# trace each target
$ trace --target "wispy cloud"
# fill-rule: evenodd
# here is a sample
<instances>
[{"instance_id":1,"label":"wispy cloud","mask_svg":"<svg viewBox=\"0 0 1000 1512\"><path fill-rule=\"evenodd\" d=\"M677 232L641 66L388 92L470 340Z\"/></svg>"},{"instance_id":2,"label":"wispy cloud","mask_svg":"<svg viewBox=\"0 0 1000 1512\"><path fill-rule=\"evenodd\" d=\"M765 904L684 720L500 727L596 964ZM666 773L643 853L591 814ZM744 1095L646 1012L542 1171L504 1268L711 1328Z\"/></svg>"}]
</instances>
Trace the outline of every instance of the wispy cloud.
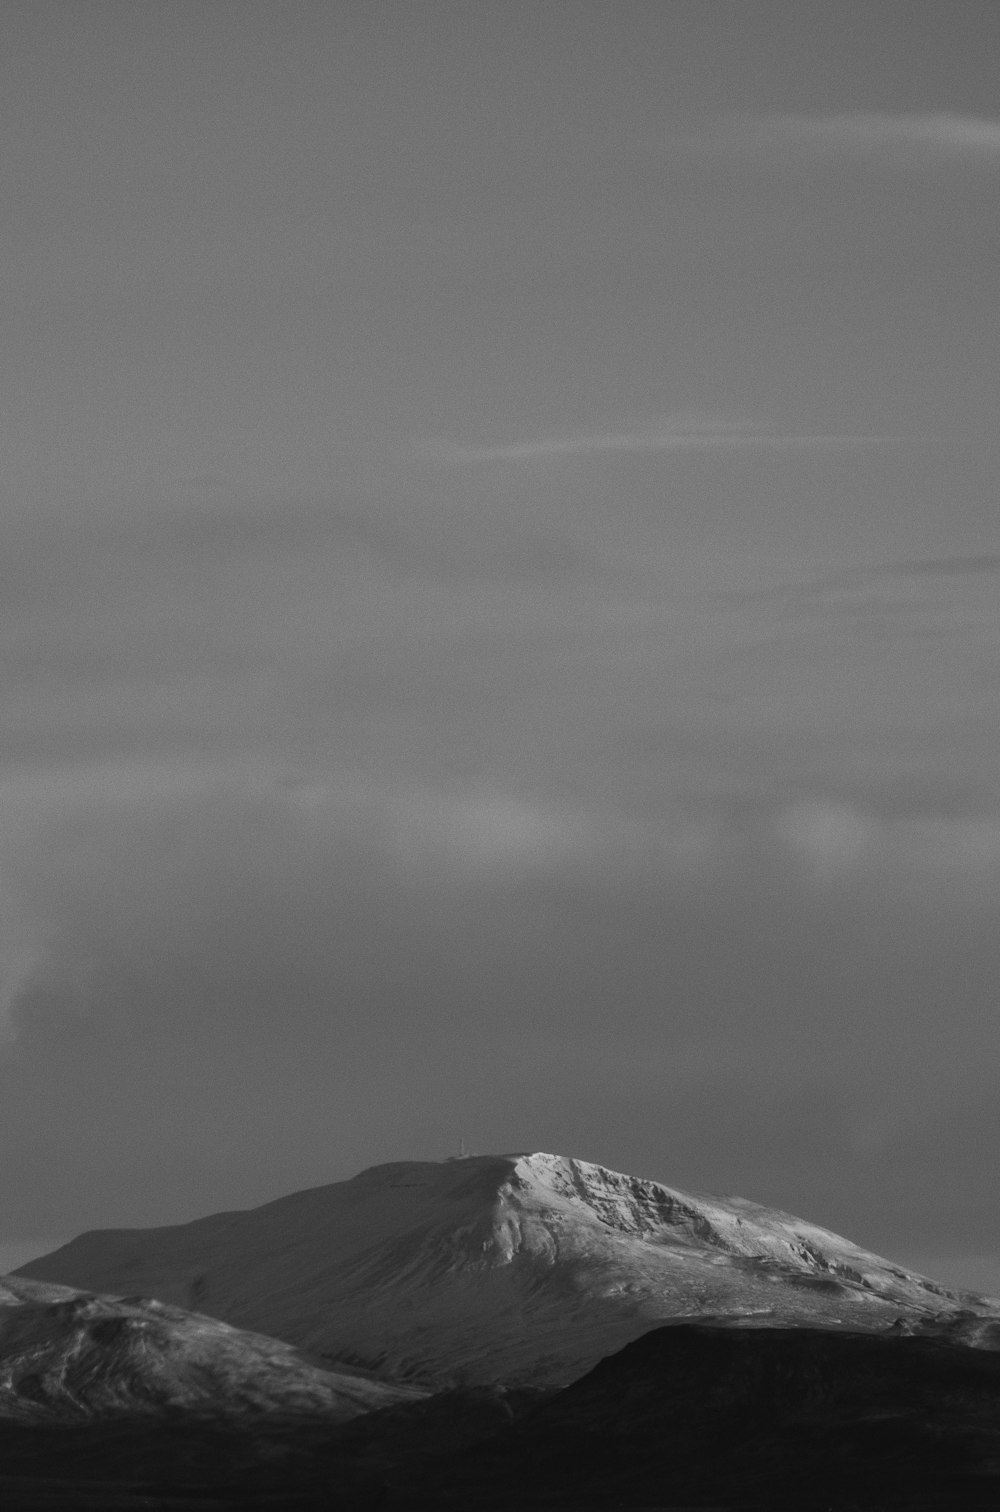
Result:
<instances>
[{"instance_id":1,"label":"wispy cloud","mask_svg":"<svg viewBox=\"0 0 1000 1512\"><path fill-rule=\"evenodd\" d=\"M973 890L995 885L1000 865L1000 818L987 813L950 817L929 814L887 821L848 804L809 798L792 804L776 821L777 839L808 862L816 879L824 881L863 871L908 886L945 879L964 879Z\"/></svg>"},{"instance_id":2,"label":"wispy cloud","mask_svg":"<svg viewBox=\"0 0 1000 1512\"><path fill-rule=\"evenodd\" d=\"M860 434L784 434L751 422L722 420L686 415L669 417L658 425L622 430L597 430L475 446L439 439L421 442L418 451L428 460L452 466L493 462L523 462L601 453L655 453L753 449L785 451L876 446L907 440L911 438Z\"/></svg>"},{"instance_id":3,"label":"wispy cloud","mask_svg":"<svg viewBox=\"0 0 1000 1512\"><path fill-rule=\"evenodd\" d=\"M945 112L911 113L871 112L849 112L825 115L782 114L763 117L727 117L706 128L673 138L674 145L724 153L751 154L783 149L817 155L859 155L890 160L912 166L948 159L992 165L1000 162L1000 119L966 116Z\"/></svg>"},{"instance_id":4,"label":"wispy cloud","mask_svg":"<svg viewBox=\"0 0 1000 1512\"><path fill-rule=\"evenodd\" d=\"M751 604L755 602L806 601L861 592L895 580L918 579L982 578L1000 575L1000 551L974 554L927 557L877 563L827 574L815 574L754 589L722 592L717 595L720 601Z\"/></svg>"},{"instance_id":5,"label":"wispy cloud","mask_svg":"<svg viewBox=\"0 0 1000 1512\"><path fill-rule=\"evenodd\" d=\"M924 558L890 564L878 569L871 575L931 577L978 576L1000 574L1000 551L963 556L945 556L933 558Z\"/></svg>"}]
</instances>

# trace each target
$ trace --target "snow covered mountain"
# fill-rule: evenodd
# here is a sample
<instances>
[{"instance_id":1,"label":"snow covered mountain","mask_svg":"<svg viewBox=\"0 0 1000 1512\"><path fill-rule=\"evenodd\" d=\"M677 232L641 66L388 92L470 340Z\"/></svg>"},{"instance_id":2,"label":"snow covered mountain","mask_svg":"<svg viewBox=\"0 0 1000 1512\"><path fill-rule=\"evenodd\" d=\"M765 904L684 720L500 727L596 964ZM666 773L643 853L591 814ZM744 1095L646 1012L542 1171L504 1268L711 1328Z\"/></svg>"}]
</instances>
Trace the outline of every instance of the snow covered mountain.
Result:
<instances>
[{"instance_id":1,"label":"snow covered mountain","mask_svg":"<svg viewBox=\"0 0 1000 1512\"><path fill-rule=\"evenodd\" d=\"M344 1361L392 1378L437 1386L494 1382L557 1385L577 1378L602 1357L666 1320L713 1317L734 1326L808 1324L866 1330L929 1328L937 1316L955 1330L975 1318L980 1336L1000 1332L1000 1305L950 1291L808 1223L738 1198L700 1197L571 1158L537 1153L375 1166L350 1180L297 1193L249 1211L225 1213L170 1228L92 1232L21 1268L19 1275L109 1293L143 1293L291 1343L333 1361Z\"/></svg>"},{"instance_id":2,"label":"snow covered mountain","mask_svg":"<svg viewBox=\"0 0 1000 1512\"><path fill-rule=\"evenodd\" d=\"M259 1420L261 1416L340 1423L367 1412L412 1399L420 1393L318 1368L287 1344L236 1329L209 1317L196 1315L148 1298L111 1298L14 1277L0 1279L0 1422L68 1425L141 1418L176 1423L180 1414L200 1419Z\"/></svg>"}]
</instances>

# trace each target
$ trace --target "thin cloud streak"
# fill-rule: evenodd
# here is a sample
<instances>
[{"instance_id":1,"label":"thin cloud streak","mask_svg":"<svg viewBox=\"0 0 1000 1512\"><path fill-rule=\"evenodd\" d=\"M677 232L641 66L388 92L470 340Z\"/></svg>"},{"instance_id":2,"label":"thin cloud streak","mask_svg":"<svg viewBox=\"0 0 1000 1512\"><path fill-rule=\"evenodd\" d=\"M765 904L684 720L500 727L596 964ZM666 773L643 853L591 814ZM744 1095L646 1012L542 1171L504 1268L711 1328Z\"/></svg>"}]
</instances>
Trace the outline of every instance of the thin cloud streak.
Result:
<instances>
[{"instance_id":1,"label":"thin cloud streak","mask_svg":"<svg viewBox=\"0 0 1000 1512\"><path fill-rule=\"evenodd\" d=\"M687 427L617 432L601 431L565 436L553 436L493 445L469 446L444 440L421 443L420 451L427 459L447 465L464 465L495 462L524 462L602 453L657 453L751 449L790 451L868 447L908 443L920 438L856 434L813 434L785 435L729 423L712 428Z\"/></svg>"},{"instance_id":2,"label":"thin cloud streak","mask_svg":"<svg viewBox=\"0 0 1000 1512\"><path fill-rule=\"evenodd\" d=\"M716 597L721 602L749 603L775 601L792 598L805 599L842 591L861 590L869 586L899 579L943 579L987 577L1000 575L1000 552L983 552L978 554L916 558L903 561L883 562L860 568L790 580L755 589L717 592Z\"/></svg>"},{"instance_id":3,"label":"thin cloud streak","mask_svg":"<svg viewBox=\"0 0 1000 1512\"><path fill-rule=\"evenodd\" d=\"M869 576L932 577L976 576L1000 574L1000 552L988 552L974 555L916 559L884 566L871 572Z\"/></svg>"},{"instance_id":4,"label":"thin cloud streak","mask_svg":"<svg viewBox=\"0 0 1000 1512\"><path fill-rule=\"evenodd\" d=\"M1000 120L941 112L913 113L869 112L847 112L828 115L778 115L762 117L728 117L703 132L673 137L673 144L727 154L750 155L778 149L789 149L814 154L853 154L878 158L887 156L908 165L947 158L992 164L1000 161Z\"/></svg>"}]
</instances>

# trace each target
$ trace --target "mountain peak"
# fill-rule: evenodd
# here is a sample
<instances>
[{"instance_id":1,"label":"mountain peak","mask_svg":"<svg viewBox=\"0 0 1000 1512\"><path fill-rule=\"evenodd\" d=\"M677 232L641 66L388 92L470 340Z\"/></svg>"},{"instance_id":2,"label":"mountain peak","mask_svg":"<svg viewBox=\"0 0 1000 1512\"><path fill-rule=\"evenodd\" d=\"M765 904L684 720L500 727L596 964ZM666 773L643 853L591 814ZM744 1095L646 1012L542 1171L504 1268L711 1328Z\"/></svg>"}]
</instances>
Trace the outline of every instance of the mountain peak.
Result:
<instances>
[{"instance_id":1,"label":"mountain peak","mask_svg":"<svg viewBox=\"0 0 1000 1512\"><path fill-rule=\"evenodd\" d=\"M349 1180L292 1194L247 1212L221 1214L172 1228L91 1233L23 1268L21 1274L105 1293L144 1293L388 1376L440 1385L457 1381L563 1383L654 1325L677 1319L725 1316L732 1326L815 1324L878 1331L902 1317L916 1321L959 1306L954 1294L810 1223L741 1199L698 1195L571 1157L531 1151L376 1165Z\"/></svg>"}]
</instances>

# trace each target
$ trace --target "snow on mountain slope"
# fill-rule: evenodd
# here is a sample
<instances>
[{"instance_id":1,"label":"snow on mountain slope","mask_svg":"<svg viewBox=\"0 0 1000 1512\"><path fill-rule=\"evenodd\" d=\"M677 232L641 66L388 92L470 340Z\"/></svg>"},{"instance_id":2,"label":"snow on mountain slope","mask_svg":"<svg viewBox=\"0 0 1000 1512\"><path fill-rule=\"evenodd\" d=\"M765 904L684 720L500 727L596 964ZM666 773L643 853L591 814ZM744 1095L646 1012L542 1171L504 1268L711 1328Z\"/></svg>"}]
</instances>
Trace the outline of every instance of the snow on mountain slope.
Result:
<instances>
[{"instance_id":1,"label":"snow on mountain slope","mask_svg":"<svg viewBox=\"0 0 1000 1512\"><path fill-rule=\"evenodd\" d=\"M878 1330L902 1317L913 1325L963 1309L995 1319L1000 1307L958 1295L806 1222L743 1200L697 1196L565 1157L538 1153L376 1166L351 1180L294 1194L249 1211L221 1214L172 1228L91 1232L22 1268L18 1274L113 1293L138 1291L390 1376L438 1385L498 1381L556 1385L578 1377L600 1358L666 1319L721 1316L734 1325L815 1323Z\"/></svg>"},{"instance_id":2,"label":"snow on mountain slope","mask_svg":"<svg viewBox=\"0 0 1000 1512\"><path fill-rule=\"evenodd\" d=\"M413 1391L327 1371L303 1359L293 1347L148 1298L115 1299L14 1277L0 1279L0 1422L64 1423L157 1416L175 1423L179 1412L199 1418L255 1418L261 1414L339 1422L414 1397Z\"/></svg>"}]
</instances>

